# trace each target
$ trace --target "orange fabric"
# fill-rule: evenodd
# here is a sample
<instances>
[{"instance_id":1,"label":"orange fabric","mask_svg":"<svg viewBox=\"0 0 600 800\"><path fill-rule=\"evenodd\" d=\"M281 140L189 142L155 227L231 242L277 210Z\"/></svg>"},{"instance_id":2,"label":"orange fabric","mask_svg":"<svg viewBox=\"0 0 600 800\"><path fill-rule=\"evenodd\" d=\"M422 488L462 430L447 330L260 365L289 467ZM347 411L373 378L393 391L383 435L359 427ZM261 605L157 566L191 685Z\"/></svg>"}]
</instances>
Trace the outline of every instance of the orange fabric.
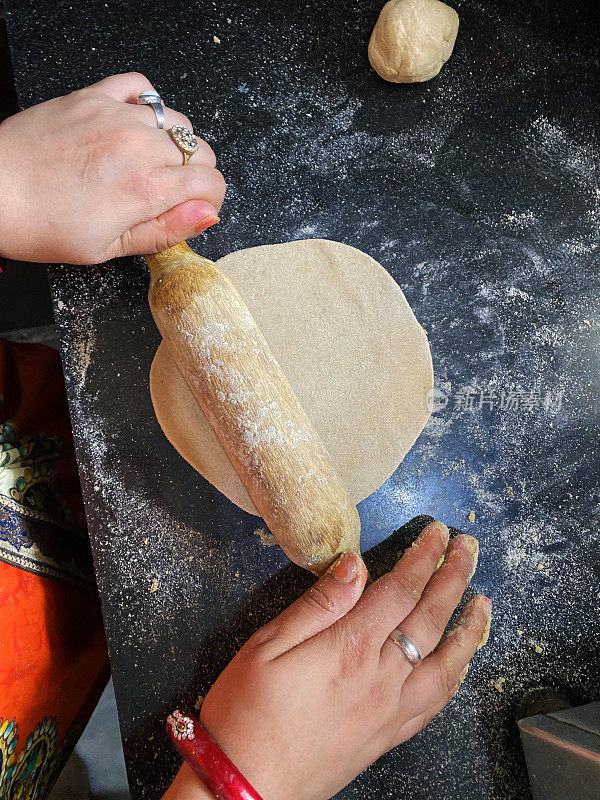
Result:
<instances>
[{"instance_id":1,"label":"orange fabric","mask_svg":"<svg viewBox=\"0 0 600 800\"><path fill-rule=\"evenodd\" d=\"M46 796L96 703L108 677L108 660L99 601L96 593L87 538L63 380L58 352L41 345L20 345L0 339L0 629L0 797L39 800Z\"/></svg>"},{"instance_id":2,"label":"orange fabric","mask_svg":"<svg viewBox=\"0 0 600 800\"><path fill-rule=\"evenodd\" d=\"M42 577L0 562L0 616L3 632L0 648L0 717L17 716L20 730L28 735L45 716L57 720L58 744L77 719L83 701L102 677L106 680L107 651L98 599L84 589Z\"/></svg>"}]
</instances>

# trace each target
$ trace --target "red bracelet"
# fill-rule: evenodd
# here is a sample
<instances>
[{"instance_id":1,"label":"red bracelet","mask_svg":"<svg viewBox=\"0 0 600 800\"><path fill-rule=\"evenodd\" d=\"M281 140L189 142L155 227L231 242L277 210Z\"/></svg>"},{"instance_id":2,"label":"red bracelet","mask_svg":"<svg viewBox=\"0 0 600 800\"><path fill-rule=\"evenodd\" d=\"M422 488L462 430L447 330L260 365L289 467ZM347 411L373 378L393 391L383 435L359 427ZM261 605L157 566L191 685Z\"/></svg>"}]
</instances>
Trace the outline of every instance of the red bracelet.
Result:
<instances>
[{"instance_id":1,"label":"red bracelet","mask_svg":"<svg viewBox=\"0 0 600 800\"><path fill-rule=\"evenodd\" d=\"M190 715L185 715L176 709L167 719L167 732L176 749L200 779L218 800L263 800L209 734L199 721Z\"/></svg>"}]
</instances>

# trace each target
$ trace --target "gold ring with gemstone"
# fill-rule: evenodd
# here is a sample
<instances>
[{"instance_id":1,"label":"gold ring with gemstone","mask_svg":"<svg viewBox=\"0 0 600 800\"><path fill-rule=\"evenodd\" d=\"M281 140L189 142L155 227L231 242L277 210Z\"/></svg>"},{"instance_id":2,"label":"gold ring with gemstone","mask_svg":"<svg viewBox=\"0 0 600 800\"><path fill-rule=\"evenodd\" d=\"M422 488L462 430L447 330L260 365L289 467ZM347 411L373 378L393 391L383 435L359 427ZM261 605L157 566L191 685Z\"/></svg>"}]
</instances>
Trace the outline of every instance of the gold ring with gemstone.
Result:
<instances>
[{"instance_id":1,"label":"gold ring with gemstone","mask_svg":"<svg viewBox=\"0 0 600 800\"><path fill-rule=\"evenodd\" d=\"M169 130L169 134L183 156L183 166L188 165L193 155L198 149L198 143L195 136L191 130L182 125L173 125Z\"/></svg>"}]
</instances>

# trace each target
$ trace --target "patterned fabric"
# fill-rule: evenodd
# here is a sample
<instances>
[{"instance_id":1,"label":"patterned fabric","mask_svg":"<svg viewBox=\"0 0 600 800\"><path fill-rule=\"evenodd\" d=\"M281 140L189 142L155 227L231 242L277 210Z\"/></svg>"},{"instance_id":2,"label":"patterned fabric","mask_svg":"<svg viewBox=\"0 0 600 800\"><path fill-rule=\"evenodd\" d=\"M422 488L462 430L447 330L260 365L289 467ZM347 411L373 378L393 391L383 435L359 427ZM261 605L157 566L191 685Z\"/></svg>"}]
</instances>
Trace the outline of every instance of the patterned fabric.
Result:
<instances>
[{"instance_id":1,"label":"patterned fabric","mask_svg":"<svg viewBox=\"0 0 600 800\"><path fill-rule=\"evenodd\" d=\"M38 574L66 580L93 588L94 582L92 561L85 528L67 409L58 354L50 348L40 345L18 345L2 341L0 348L0 559Z\"/></svg>"},{"instance_id":2,"label":"patterned fabric","mask_svg":"<svg viewBox=\"0 0 600 800\"><path fill-rule=\"evenodd\" d=\"M109 675L106 647L82 505L61 368L57 352L43 345L19 345L0 339L0 627L0 800L40 800L47 795L95 706Z\"/></svg>"},{"instance_id":3,"label":"patterned fabric","mask_svg":"<svg viewBox=\"0 0 600 800\"><path fill-rule=\"evenodd\" d=\"M2 761L0 768L0 784L6 791L6 798L20 798L43 798L46 791L48 772L44 767L54 760L57 736L55 720L44 719L27 738L26 746L22 748L17 758L16 747L19 739L18 726L14 721L4 720L0 726L0 757Z\"/></svg>"}]
</instances>

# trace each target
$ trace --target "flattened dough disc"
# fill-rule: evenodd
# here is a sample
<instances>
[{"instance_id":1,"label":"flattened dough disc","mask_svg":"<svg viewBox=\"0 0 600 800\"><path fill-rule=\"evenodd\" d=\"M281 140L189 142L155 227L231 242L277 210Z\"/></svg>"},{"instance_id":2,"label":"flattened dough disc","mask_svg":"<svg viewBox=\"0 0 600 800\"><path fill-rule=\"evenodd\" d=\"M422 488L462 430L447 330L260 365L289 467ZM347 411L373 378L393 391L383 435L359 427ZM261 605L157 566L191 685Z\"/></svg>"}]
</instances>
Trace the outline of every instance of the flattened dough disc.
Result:
<instances>
[{"instance_id":1,"label":"flattened dough disc","mask_svg":"<svg viewBox=\"0 0 600 800\"><path fill-rule=\"evenodd\" d=\"M311 239L239 250L222 258L216 263L228 274L253 315L331 457L354 502L358 503L378 488L393 473L415 441L428 419L426 396L433 385L433 370L427 338L398 285L378 262L353 247L327 240ZM150 389L155 412L164 433L185 460L232 501L249 513L258 513L163 343L158 348L150 371Z\"/></svg>"}]
</instances>

